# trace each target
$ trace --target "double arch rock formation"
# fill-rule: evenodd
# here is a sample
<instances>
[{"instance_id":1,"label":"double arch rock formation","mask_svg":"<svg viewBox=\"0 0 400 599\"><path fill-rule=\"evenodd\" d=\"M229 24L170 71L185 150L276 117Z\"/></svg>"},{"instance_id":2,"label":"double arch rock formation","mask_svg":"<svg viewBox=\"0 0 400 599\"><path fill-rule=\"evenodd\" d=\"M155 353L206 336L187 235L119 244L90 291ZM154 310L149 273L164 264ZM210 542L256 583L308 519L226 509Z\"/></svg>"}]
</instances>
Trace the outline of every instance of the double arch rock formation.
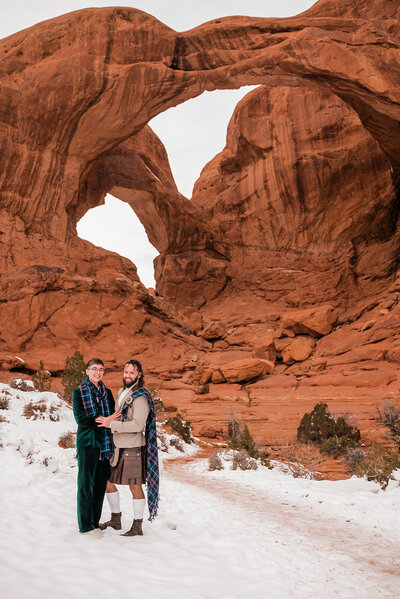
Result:
<instances>
[{"instance_id":1,"label":"double arch rock formation","mask_svg":"<svg viewBox=\"0 0 400 599\"><path fill-rule=\"evenodd\" d=\"M392 286L397 273L400 145L400 8L395 0L344 1L321 0L298 17L282 19L224 17L179 34L144 12L127 8L86 9L38 24L0 41L0 125L1 147L0 180L0 257L1 273L0 356L3 369L17 368L19 355L29 368L36 368L45 348L48 368L59 372L71 347L102 354L110 364L118 364L132 352L145 356L156 372L171 369L171 356L182 365L192 353L207 352L210 346L202 339L185 333L181 315L198 308L211 318L226 312L234 297L255 296L263 313L269 301L281 307L331 301L345 311L360 305L362 298L374 298ZM235 88L245 85L261 85L238 105L228 131L227 147L205 167L190 202L177 191L164 147L146 124L158 113L209 90ZM139 282L134 264L77 238L76 223L87 210L102 203L107 192L129 203L143 222L149 238L161 255L156 259L157 290L161 298L153 298Z\"/></svg>"}]
</instances>

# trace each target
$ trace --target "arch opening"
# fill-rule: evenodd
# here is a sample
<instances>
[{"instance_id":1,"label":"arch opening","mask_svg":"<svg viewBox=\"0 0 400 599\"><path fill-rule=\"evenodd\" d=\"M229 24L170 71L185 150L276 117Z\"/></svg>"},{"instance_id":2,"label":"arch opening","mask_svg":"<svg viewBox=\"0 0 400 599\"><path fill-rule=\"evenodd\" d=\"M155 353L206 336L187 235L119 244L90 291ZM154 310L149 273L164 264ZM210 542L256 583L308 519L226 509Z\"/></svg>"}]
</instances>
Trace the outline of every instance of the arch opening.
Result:
<instances>
[{"instance_id":1,"label":"arch opening","mask_svg":"<svg viewBox=\"0 0 400 599\"><path fill-rule=\"evenodd\" d=\"M79 237L105 249L116 253L131 260L135 265L141 282L148 288L155 288L153 261L159 253L150 242L148 238L144 227L132 208L127 203L108 194L103 205L88 210L77 224L77 232Z\"/></svg>"}]
</instances>

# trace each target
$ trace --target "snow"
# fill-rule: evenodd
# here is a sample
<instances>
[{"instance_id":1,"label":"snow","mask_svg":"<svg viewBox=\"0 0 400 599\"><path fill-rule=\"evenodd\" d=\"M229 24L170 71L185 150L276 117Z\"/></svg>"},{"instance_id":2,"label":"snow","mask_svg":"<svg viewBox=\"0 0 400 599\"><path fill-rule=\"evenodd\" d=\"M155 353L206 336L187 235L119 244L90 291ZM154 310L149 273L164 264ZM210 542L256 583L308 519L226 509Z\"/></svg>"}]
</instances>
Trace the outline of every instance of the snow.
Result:
<instances>
[{"instance_id":1,"label":"snow","mask_svg":"<svg viewBox=\"0 0 400 599\"><path fill-rule=\"evenodd\" d=\"M58 446L59 435L76 429L72 412L54 393L20 392L0 383L0 397L8 391L9 408L0 411L7 420L0 425L1 496L0 517L1 530L0 571L4 599L41 599L45 594L55 599L123 597L143 596L152 599L238 599L243 597L277 599L339 598L344 599L396 598L400 595L399 560L400 534L399 518L400 488L394 480L384 493L376 484L355 478L337 482L295 479L276 468L269 470L262 467L255 471L226 470L209 472L206 460L187 458L197 450L194 446L185 447L184 455L173 447L169 459L162 459L160 514L153 523L144 522L144 537L123 538L117 531L108 528L101 540L78 534L75 509L77 468L74 449L63 449ZM132 508L128 490L120 486L123 532L131 526ZM25 403L44 400L47 408L43 418L27 420L22 414ZM50 421L50 406L61 417L56 421ZM109 509L105 501L103 517L108 519Z\"/></svg>"}]
</instances>

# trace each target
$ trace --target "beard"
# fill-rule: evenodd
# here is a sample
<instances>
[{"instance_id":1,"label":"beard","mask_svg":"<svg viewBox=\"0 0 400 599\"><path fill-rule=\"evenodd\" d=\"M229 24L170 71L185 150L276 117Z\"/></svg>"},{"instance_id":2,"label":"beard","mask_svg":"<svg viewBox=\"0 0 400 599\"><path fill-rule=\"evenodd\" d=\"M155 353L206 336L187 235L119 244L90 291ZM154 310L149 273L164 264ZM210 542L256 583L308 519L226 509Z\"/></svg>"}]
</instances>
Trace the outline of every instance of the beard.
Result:
<instances>
[{"instance_id":1,"label":"beard","mask_svg":"<svg viewBox=\"0 0 400 599\"><path fill-rule=\"evenodd\" d=\"M124 389L126 389L130 388L136 384L138 380L138 377L136 377L128 382L125 378L124 376L123 378L123 385Z\"/></svg>"}]
</instances>

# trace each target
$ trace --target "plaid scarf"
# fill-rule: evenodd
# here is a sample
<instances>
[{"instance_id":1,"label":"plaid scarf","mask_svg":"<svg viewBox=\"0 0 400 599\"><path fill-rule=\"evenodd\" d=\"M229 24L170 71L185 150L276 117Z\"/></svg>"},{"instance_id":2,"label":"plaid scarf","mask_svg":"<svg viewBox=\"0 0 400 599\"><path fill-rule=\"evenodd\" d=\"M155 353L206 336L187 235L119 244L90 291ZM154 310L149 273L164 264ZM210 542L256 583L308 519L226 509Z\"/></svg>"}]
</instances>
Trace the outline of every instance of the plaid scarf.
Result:
<instances>
[{"instance_id":1,"label":"plaid scarf","mask_svg":"<svg viewBox=\"0 0 400 599\"><path fill-rule=\"evenodd\" d=\"M156 421L153 400L149 392L143 387L136 389L124 404L121 410L121 418L125 421L128 410L135 398L139 396L144 396L147 398L150 410L146 423L145 435L146 443L145 449L146 469L147 494L149 514L149 521L151 521L157 516L159 500L159 476L158 457L157 438Z\"/></svg>"},{"instance_id":2,"label":"plaid scarf","mask_svg":"<svg viewBox=\"0 0 400 599\"><path fill-rule=\"evenodd\" d=\"M99 416L109 416L112 412L111 404L108 398L107 390L103 382L99 380L99 385L98 389L87 377L79 387L81 393L82 401L86 415L95 418ZM109 459L112 457L113 451L112 437L111 430L108 428L99 427L101 438L100 460Z\"/></svg>"}]
</instances>

